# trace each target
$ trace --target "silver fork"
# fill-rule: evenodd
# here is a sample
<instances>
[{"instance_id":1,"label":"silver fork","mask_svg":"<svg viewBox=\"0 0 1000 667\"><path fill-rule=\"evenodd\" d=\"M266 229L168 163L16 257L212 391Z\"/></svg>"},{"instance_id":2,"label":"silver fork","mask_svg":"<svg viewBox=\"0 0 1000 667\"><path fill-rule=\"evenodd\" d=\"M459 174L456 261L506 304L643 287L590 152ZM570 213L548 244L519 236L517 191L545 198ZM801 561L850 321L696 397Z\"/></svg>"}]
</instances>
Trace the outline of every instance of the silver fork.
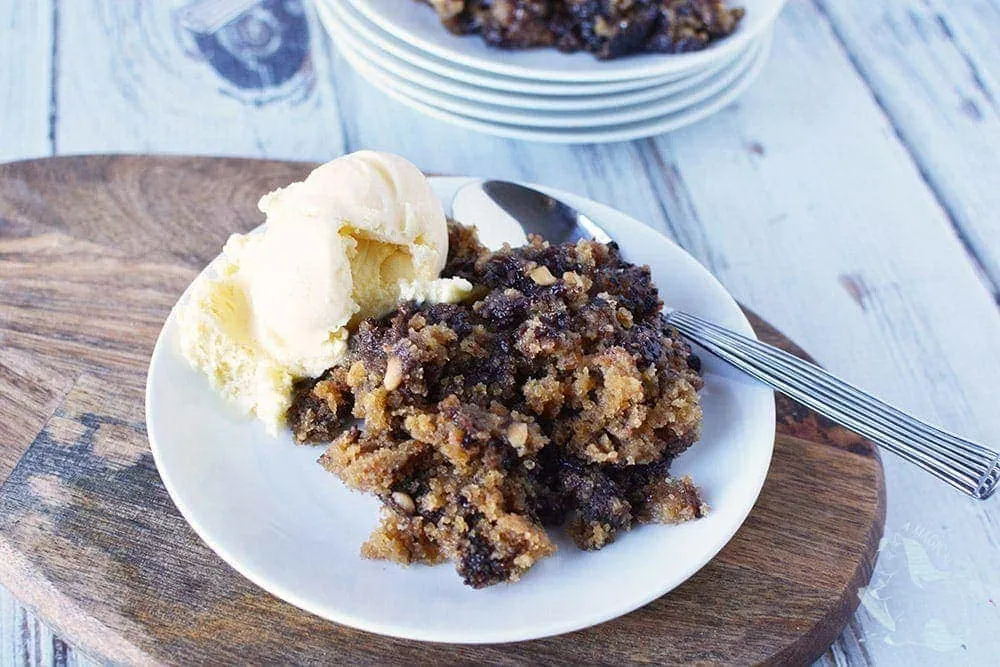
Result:
<instances>
[{"instance_id":1,"label":"silver fork","mask_svg":"<svg viewBox=\"0 0 1000 667\"><path fill-rule=\"evenodd\" d=\"M825 417L858 433L874 443L916 465L971 497L982 500L992 495L1000 482L1000 453L930 425L837 378L821 368L765 343L746 337L690 314L672 309L664 316L681 334L730 364ZM595 221L561 201L522 185L501 181L484 181L466 185L456 195L452 204L457 217L470 219L474 216L458 215L459 208L471 210L487 202L501 206L527 233L537 233L556 243L588 237L605 242L612 240Z\"/></svg>"},{"instance_id":2,"label":"silver fork","mask_svg":"<svg viewBox=\"0 0 1000 667\"><path fill-rule=\"evenodd\" d=\"M668 321L684 335L727 362L818 413L858 433L871 441L928 471L957 489L978 499L985 499L993 493L1000 479L1000 456L990 449L927 424L847 383L818 367L779 349L720 327L690 314L674 310L666 315Z\"/></svg>"}]
</instances>

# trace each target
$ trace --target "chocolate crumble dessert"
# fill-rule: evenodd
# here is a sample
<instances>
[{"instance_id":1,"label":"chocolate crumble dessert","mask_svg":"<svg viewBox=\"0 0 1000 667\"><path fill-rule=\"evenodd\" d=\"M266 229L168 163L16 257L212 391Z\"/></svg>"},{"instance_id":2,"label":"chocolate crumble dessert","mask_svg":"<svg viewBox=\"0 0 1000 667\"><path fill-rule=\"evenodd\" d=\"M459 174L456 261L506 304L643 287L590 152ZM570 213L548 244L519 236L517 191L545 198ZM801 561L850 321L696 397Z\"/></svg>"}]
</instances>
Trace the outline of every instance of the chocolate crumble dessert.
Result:
<instances>
[{"instance_id":1,"label":"chocolate crumble dessert","mask_svg":"<svg viewBox=\"0 0 1000 667\"><path fill-rule=\"evenodd\" d=\"M733 34L745 13L743 8L727 8L725 0L423 0L434 8L446 28L457 35L478 34L491 46L506 48L553 46L564 52L589 51L600 59L609 59L640 52L676 53L700 50L712 42Z\"/></svg>"},{"instance_id":2,"label":"chocolate crumble dessert","mask_svg":"<svg viewBox=\"0 0 1000 667\"><path fill-rule=\"evenodd\" d=\"M453 561L466 584L477 588L516 580L535 563L556 550L546 530L563 525L579 549L597 550L613 542L622 532L644 522L676 523L701 517L707 509L691 479L670 477L670 462L698 439L701 423L699 359L661 316L662 305L648 269L623 261L616 246L589 241L553 246L534 236L525 247L490 252L478 243L474 229L449 223L449 258L442 275L467 278L476 290L460 304L403 304L386 318L364 321L351 338L349 361L298 385L288 417L297 442L332 442L319 461L353 489L378 495L383 504L383 519L362 549L364 556L404 563ZM354 417L364 425L348 425Z\"/></svg>"}]
</instances>

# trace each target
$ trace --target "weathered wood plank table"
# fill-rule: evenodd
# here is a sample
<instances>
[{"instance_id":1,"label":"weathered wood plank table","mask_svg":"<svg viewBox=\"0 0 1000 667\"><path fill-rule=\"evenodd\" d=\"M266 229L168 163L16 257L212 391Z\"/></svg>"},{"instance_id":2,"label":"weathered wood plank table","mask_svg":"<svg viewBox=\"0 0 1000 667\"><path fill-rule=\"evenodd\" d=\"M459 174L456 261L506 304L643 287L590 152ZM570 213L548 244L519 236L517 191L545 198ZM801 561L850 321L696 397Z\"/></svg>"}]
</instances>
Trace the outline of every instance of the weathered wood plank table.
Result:
<instances>
[{"instance_id":1,"label":"weathered wood plank table","mask_svg":"<svg viewBox=\"0 0 1000 667\"><path fill-rule=\"evenodd\" d=\"M476 174L539 181L608 202L670 235L708 266L736 297L788 334L833 371L941 425L988 442L1000 443L1000 413L995 406L1000 363L1000 106L998 102L1000 0L882 0L791 0L777 26L773 55L762 77L742 99L714 117L677 133L625 144L560 147L500 140L461 130L415 114L371 89L338 57L325 36L312 32L306 57L293 77L268 88L245 87L238 73L220 70L170 20L176 2L36 0L0 0L0 161L77 153L158 152L321 160L362 147L398 151L428 171ZM887 455L888 516L878 567L853 620L822 661L840 664L991 664L997 656L1000 589L1000 503L973 503ZM0 664L73 663L86 661L9 596L0 594ZM8 363L19 332L9 330L7 313L0 312L0 363ZM0 390L0 431L7 437L20 426L3 422L11 392Z\"/></svg>"}]
</instances>

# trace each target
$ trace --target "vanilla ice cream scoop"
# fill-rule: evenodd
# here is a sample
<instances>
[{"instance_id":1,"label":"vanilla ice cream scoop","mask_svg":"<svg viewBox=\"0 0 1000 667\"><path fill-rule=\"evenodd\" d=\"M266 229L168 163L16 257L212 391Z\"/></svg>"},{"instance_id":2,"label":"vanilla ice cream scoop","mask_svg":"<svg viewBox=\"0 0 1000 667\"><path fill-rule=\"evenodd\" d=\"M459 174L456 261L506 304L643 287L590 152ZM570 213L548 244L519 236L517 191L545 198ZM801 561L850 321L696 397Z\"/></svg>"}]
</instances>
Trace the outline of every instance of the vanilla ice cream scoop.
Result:
<instances>
[{"instance_id":1,"label":"vanilla ice cream scoop","mask_svg":"<svg viewBox=\"0 0 1000 667\"><path fill-rule=\"evenodd\" d=\"M266 229L260 234L234 235L224 248L224 263L213 290L195 292L203 297L189 302L187 309L199 311L197 333L182 331L182 350L192 363L214 379L218 389L268 422L274 431L290 401L290 379L281 402L274 397L275 377L315 377L344 358L350 326L364 318L386 314L396 307L401 298L432 301L458 301L470 292L472 286L462 279L438 279L448 252L447 224L443 209L422 172L401 157L363 150L340 158L316 168L305 180L263 196L258 206L267 216ZM244 361L248 354L259 358L254 377L265 367L268 380L250 388L235 386L248 380L225 360L234 353L219 342L229 340L240 341L241 369L255 365ZM214 319L227 334L205 335L205 327ZM239 323L221 321L230 313ZM270 405L266 419L259 406ZM227 299L233 301L233 307L219 307ZM219 349L212 351L201 349L205 343ZM197 318L181 316L182 325ZM234 375L220 380L219 373Z\"/></svg>"},{"instance_id":2,"label":"vanilla ice cream scoop","mask_svg":"<svg viewBox=\"0 0 1000 667\"><path fill-rule=\"evenodd\" d=\"M239 274L248 287L258 337L270 353L296 375L315 376L332 365L343 353L342 330L353 321L390 312L398 303L402 285L424 285L427 292L445 264L448 246L445 214L425 177L415 166L395 155L363 151L334 160L314 170L307 179L262 197L259 207L267 216L267 230L258 238L248 238Z\"/></svg>"}]
</instances>

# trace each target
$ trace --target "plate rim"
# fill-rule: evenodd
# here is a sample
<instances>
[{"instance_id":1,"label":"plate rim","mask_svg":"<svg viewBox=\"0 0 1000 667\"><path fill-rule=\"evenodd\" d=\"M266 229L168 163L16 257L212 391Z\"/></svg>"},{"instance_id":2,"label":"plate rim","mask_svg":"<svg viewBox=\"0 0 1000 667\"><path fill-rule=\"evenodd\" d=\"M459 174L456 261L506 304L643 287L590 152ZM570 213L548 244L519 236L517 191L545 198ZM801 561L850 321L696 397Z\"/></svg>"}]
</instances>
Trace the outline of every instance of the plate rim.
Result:
<instances>
[{"instance_id":1,"label":"plate rim","mask_svg":"<svg viewBox=\"0 0 1000 667\"><path fill-rule=\"evenodd\" d=\"M431 632L424 630L402 631L397 627L378 622L360 621L346 613L334 612L279 585L254 571L212 538L178 490L169 470L163 466L157 434L155 411L151 406L152 387L155 383L156 361L165 351L165 339L178 307L191 291L193 280L173 305L159 333L150 358L145 388L144 404L148 442L157 471L170 498L184 519L202 541L229 566L255 585L284 601L327 621L366 632L408 640L467 645L529 641L585 629L624 616L675 590L711 562L734 537L756 505L772 464L776 431L776 406L773 393L761 385L761 391L767 391L766 412L769 434L766 461L751 484L750 501L729 531L698 558L701 562L682 572L676 582L637 601L633 600L608 612L597 613L586 619L552 624L540 633L508 630L497 634L468 636L457 630ZM639 226L681 251L704 272L704 278L715 286L730 304L744 332L756 338L756 334L736 300L713 274L689 253L661 232L610 206L557 189L536 184L524 183L556 197L562 197L612 212L629 226ZM439 177L428 177L433 181L454 181L453 191L478 179L474 177ZM216 258L201 271L209 270Z\"/></svg>"},{"instance_id":2,"label":"plate rim","mask_svg":"<svg viewBox=\"0 0 1000 667\"><path fill-rule=\"evenodd\" d=\"M747 43L772 26L788 0L769 0L766 13L746 29L739 29L733 34L699 51L677 54L640 54L621 59L594 62L600 65L597 69L574 72L556 69L545 69L475 57L445 46L447 38L460 39L466 37L453 35L444 26L440 26L443 39L431 39L402 27L371 4L371 0L344 0L355 10L384 32L422 52L431 54L441 59L483 72L523 78L528 80L573 83L613 82L643 77L671 76L702 67ZM513 59L523 58L528 51L506 51L503 57ZM414 7L405 11L417 9L420 3L413 3ZM433 8L425 7L426 11L433 12ZM561 54L566 57L580 54ZM582 54L594 58L588 52Z\"/></svg>"},{"instance_id":3,"label":"plate rim","mask_svg":"<svg viewBox=\"0 0 1000 667\"><path fill-rule=\"evenodd\" d=\"M621 125L616 128L599 128L589 132L584 128L575 128L566 132L558 132L553 128L540 128L491 122L456 114L416 100L392 88L383 81L369 80L375 87L402 104L439 121L452 124L463 128L507 139L563 144L593 144L629 141L672 132L700 121L720 111L741 97L760 76L769 58L773 42L773 33L769 32L762 50L746 72L727 88L697 105L647 120Z\"/></svg>"},{"instance_id":4,"label":"plate rim","mask_svg":"<svg viewBox=\"0 0 1000 667\"><path fill-rule=\"evenodd\" d=\"M695 89L666 94L662 97L632 105L622 105L622 108L581 112L570 116L570 112L544 111L537 112L516 110L509 112L496 110L497 106L468 102L449 94L429 89L394 74L360 56L358 61L351 61L351 57L345 56L355 69L367 79L378 76L392 82L399 92L413 99L449 112L486 122L507 125L529 126L542 129L564 129L581 130L600 129L644 122L695 107L732 86L751 70L764 48L763 44L754 44L749 51L739 57L732 67L717 74L702 86Z\"/></svg>"},{"instance_id":5,"label":"plate rim","mask_svg":"<svg viewBox=\"0 0 1000 667\"><path fill-rule=\"evenodd\" d=\"M686 77L672 78L658 84L615 92L553 95L524 93L518 91L501 91L471 84L465 81L445 76L388 51L379 49L371 43L350 34L353 19L365 20L359 17L345 18L339 14L345 6L318 0L317 9L324 27L329 31L328 23L347 34L338 34L333 46L341 51L348 49L359 54L366 62L374 65L398 78L412 78L415 83L434 92L463 98L479 103L502 106L525 111L597 111L626 105L652 102L666 96L678 94L692 89L739 62L756 45L753 41L743 49Z\"/></svg>"},{"instance_id":6,"label":"plate rim","mask_svg":"<svg viewBox=\"0 0 1000 667\"><path fill-rule=\"evenodd\" d=\"M541 95L564 96L579 95L582 88L588 94L600 95L611 92L627 92L684 78L684 73L653 77L635 77L631 80L604 82L567 82L547 81L503 75L487 72L478 72L422 51L380 29L362 15L357 14L351 5L340 3L340 7L357 21L358 32L367 40L389 53L426 71L437 69L449 73L448 78L497 91L534 92ZM323 28L334 42L337 38L325 24L323 16L339 0L315 0L313 7Z\"/></svg>"}]
</instances>

